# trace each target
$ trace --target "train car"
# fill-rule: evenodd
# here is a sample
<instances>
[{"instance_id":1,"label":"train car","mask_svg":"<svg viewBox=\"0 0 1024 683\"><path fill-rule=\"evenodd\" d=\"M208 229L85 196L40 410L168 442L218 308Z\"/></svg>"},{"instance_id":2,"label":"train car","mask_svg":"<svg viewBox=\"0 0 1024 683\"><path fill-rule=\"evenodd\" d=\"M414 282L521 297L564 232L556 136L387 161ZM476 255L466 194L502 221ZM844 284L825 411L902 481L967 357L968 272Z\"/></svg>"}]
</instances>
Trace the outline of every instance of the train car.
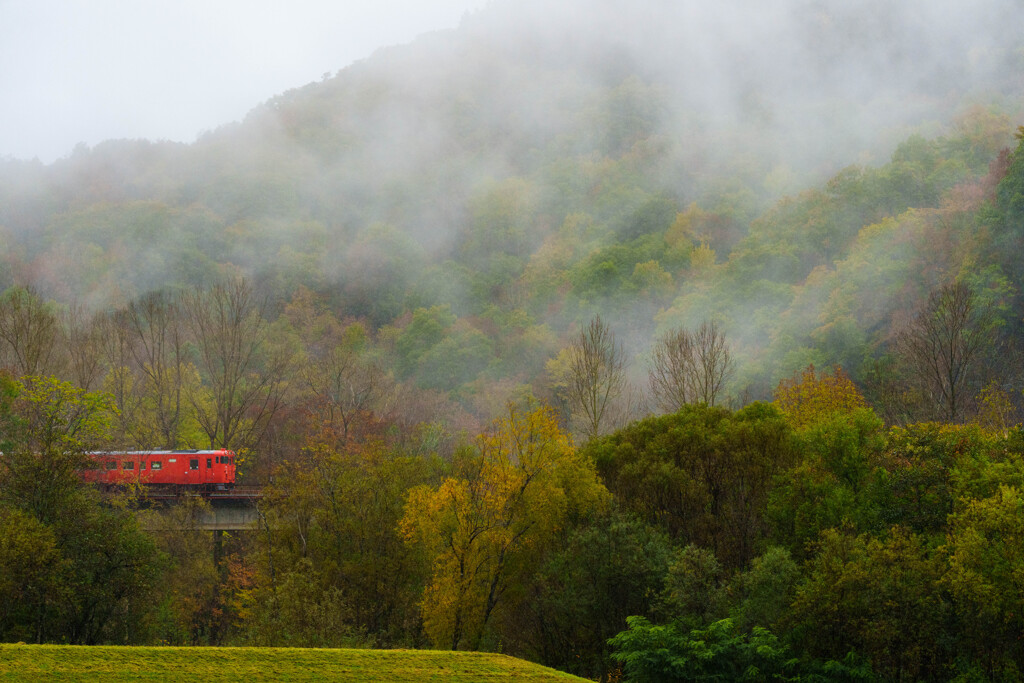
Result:
<instances>
[{"instance_id":1,"label":"train car","mask_svg":"<svg viewBox=\"0 0 1024 683\"><path fill-rule=\"evenodd\" d=\"M224 490L234 486L236 473L235 452L226 449L208 450L92 452L92 466L82 474L85 480L105 487L124 486L137 483L148 487L183 488L202 490Z\"/></svg>"}]
</instances>

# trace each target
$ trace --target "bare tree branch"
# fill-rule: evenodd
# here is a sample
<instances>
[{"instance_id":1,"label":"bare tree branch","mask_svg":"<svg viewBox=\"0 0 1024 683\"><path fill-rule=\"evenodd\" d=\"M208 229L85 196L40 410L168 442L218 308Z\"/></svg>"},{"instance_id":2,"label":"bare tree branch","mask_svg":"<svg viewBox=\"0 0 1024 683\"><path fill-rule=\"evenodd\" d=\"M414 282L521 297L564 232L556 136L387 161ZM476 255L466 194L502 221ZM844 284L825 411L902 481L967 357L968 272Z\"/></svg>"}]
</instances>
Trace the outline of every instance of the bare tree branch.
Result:
<instances>
[{"instance_id":1,"label":"bare tree branch","mask_svg":"<svg viewBox=\"0 0 1024 683\"><path fill-rule=\"evenodd\" d=\"M32 288L14 287L0 295L0 339L7 358L3 363L19 376L61 375L60 359L55 353L61 332L57 318L50 305L43 301Z\"/></svg>"},{"instance_id":2,"label":"bare tree branch","mask_svg":"<svg viewBox=\"0 0 1024 683\"><path fill-rule=\"evenodd\" d=\"M734 362L724 335L716 323L706 321L693 333L681 328L667 332L656 343L652 353L652 363L649 373L650 388L658 405L666 412L677 412L684 404L701 402L714 406L721 397L724 386L734 369Z\"/></svg>"},{"instance_id":3,"label":"bare tree branch","mask_svg":"<svg viewBox=\"0 0 1024 683\"><path fill-rule=\"evenodd\" d=\"M571 410L583 419L585 436L589 439L601 433L609 406L623 391L625 379L625 355L622 345L616 343L614 335L598 315L575 337L569 349L569 373L566 392Z\"/></svg>"},{"instance_id":4,"label":"bare tree branch","mask_svg":"<svg viewBox=\"0 0 1024 683\"><path fill-rule=\"evenodd\" d=\"M992 307L983 307L965 284L956 282L933 292L926 305L909 325L897 336L897 349L910 373L910 379L932 400L939 418L952 422L962 421L979 379L981 354L994 341L995 317Z\"/></svg>"},{"instance_id":5,"label":"bare tree branch","mask_svg":"<svg viewBox=\"0 0 1024 683\"><path fill-rule=\"evenodd\" d=\"M243 448L254 444L280 406L284 382L293 357L286 349L270 344L270 327L263 315L264 303L258 300L251 286L244 279L236 279L205 291L193 290L183 295L181 302L183 318L195 346L197 364L210 390L210 401L199 392L191 391L189 397L201 427L209 439L211 447Z\"/></svg>"},{"instance_id":6,"label":"bare tree branch","mask_svg":"<svg viewBox=\"0 0 1024 683\"><path fill-rule=\"evenodd\" d=\"M180 319L181 315L178 303L164 293L153 293L131 303L125 311L124 322L132 342L129 348L137 370L143 379L142 392L148 396L153 406L157 435L164 449L178 448L184 416L184 374L187 363L187 351Z\"/></svg>"}]
</instances>

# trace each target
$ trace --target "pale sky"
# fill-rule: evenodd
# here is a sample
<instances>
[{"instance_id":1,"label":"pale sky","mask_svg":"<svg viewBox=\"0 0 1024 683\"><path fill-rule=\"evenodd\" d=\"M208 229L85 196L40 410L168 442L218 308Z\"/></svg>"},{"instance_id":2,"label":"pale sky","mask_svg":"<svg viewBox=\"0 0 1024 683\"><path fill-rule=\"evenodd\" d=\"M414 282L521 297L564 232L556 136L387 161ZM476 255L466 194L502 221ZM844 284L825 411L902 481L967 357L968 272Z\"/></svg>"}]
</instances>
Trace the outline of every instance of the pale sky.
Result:
<instances>
[{"instance_id":1,"label":"pale sky","mask_svg":"<svg viewBox=\"0 0 1024 683\"><path fill-rule=\"evenodd\" d=\"M77 143L92 145L111 138L140 138L192 142L200 133L242 118L247 112L270 97L317 80L371 54L379 47L407 43L422 33L457 27L463 16L485 6L486 0L145 0L0 0L0 157L37 158L46 163L69 154Z\"/></svg>"}]
</instances>

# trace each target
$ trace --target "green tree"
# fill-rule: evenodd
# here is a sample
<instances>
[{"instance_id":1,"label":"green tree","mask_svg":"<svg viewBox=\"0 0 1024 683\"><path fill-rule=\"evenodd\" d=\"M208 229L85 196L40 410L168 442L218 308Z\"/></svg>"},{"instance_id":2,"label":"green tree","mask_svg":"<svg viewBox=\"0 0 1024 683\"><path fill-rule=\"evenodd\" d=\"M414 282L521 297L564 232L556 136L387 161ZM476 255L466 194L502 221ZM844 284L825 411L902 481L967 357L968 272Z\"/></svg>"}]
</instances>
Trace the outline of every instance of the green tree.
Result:
<instances>
[{"instance_id":1,"label":"green tree","mask_svg":"<svg viewBox=\"0 0 1024 683\"><path fill-rule=\"evenodd\" d=\"M329 426L311 431L302 459L283 464L266 490L264 509L269 530L261 538L279 576L264 571L258 596L261 616L254 625L259 642L270 644L314 642L342 644L329 632L313 635L319 621L311 621L292 633L297 624L285 622L283 583L292 580L292 590L315 583L294 596L313 603L293 606L297 614L317 614L319 595L324 594L344 613L342 637L350 639L355 631L382 647L414 646L420 643L418 605L427 571L414 548L406 544L399 527L406 498L413 487L436 484L445 466L435 458L406 455L380 439L338 441Z\"/></svg>"},{"instance_id":2,"label":"green tree","mask_svg":"<svg viewBox=\"0 0 1024 683\"><path fill-rule=\"evenodd\" d=\"M823 532L813 558L809 561L807 581L798 588L791 610L783 620L795 646L814 657L822 659L841 659L853 650L867 658L876 672L888 680L934 680L942 676L949 661L949 652L943 649L945 642L946 605L939 583L943 569L941 558L928 548L923 539L895 526L884 540L833 529Z\"/></svg>"},{"instance_id":3,"label":"green tree","mask_svg":"<svg viewBox=\"0 0 1024 683\"><path fill-rule=\"evenodd\" d=\"M734 576L727 585L732 604L730 615L739 630L749 632L755 625L775 630L790 608L796 590L802 579L801 569L787 550L779 547L771 547L753 560L746 570Z\"/></svg>"},{"instance_id":4,"label":"green tree","mask_svg":"<svg viewBox=\"0 0 1024 683\"><path fill-rule=\"evenodd\" d=\"M422 356L443 340L449 328L457 321L449 306L436 306L429 309L420 308L413 311L411 321L401 332L395 342L395 350L398 356L396 367L400 378L408 378L415 372Z\"/></svg>"},{"instance_id":5,"label":"green tree","mask_svg":"<svg viewBox=\"0 0 1024 683\"><path fill-rule=\"evenodd\" d=\"M62 516L84 501L85 493L78 473L91 462L87 452L98 449L104 444L110 419L110 402L106 395L90 393L51 377L26 377L20 382L8 384L5 390L11 403L2 428L6 445L0 459L0 502L23 510L48 525L63 521Z\"/></svg>"},{"instance_id":6,"label":"green tree","mask_svg":"<svg viewBox=\"0 0 1024 683\"><path fill-rule=\"evenodd\" d=\"M796 658L788 647L767 629L755 627L750 634L738 632L730 618L717 621L704 628L690 629L677 624L655 625L636 615L628 620L629 628L611 639L610 643L615 650L613 657L622 663L628 680L638 683L653 683L715 681L806 681L815 683L874 680L870 666L854 656L845 657L842 661L831 660L824 662Z\"/></svg>"},{"instance_id":7,"label":"green tree","mask_svg":"<svg viewBox=\"0 0 1024 683\"><path fill-rule=\"evenodd\" d=\"M157 545L166 558L167 565L160 584L159 601L154 618L152 638L168 644L193 646L221 644L225 629L224 620L232 616L224 604L222 567L218 567L213 532L202 529L199 522L212 511L209 502L196 495L183 495L174 504L159 512L151 509L146 510Z\"/></svg>"},{"instance_id":8,"label":"green tree","mask_svg":"<svg viewBox=\"0 0 1024 683\"><path fill-rule=\"evenodd\" d=\"M46 627L46 615L55 610L62 600L67 599L66 588L59 580L66 567L52 530L34 517L17 509L0 507L0 641L18 641L39 642L43 639L41 631Z\"/></svg>"},{"instance_id":9,"label":"green tree","mask_svg":"<svg viewBox=\"0 0 1024 683\"><path fill-rule=\"evenodd\" d=\"M607 640L625 628L629 615L651 616L670 560L670 544L667 535L632 515L614 507L573 525L564 544L548 557L531 587L522 609L509 616L507 632L513 651L521 651L547 665L582 676L595 679L607 677L614 668Z\"/></svg>"},{"instance_id":10,"label":"green tree","mask_svg":"<svg viewBox=\"0 0 1024 683\"><path fill-rule=\"evenodd\" d=\"M776 477L794 464L795 458L791 431L780 412L770 404L754 403L737 412L705 405L688 405L675 414L644 419L587 445L584 452L593 459L603 480L624 509L631 510L650 523L663 527L679 545L693 544L710 549L727 568L741 567L755 555L758 543L768 532L764 511Z\"/></svg>"},{"instance_id":11,"label":"green tree","mask_svg":"<svg viewBox=\"0 0 1024 683\"><path fill-rule=\"evenodd\" d=\"M1024 628L1024 537L1024 496L1018 487L1001 486L992 496L967 502L964 508L951 517L946 548L949 569L943 580L955 598L957 611L962 621L962 633L975 660L981 664L987 675L992 676L1009 662L1017 671L1024 670L1024 649L1020 641L1020 634Z\"/></svg>"},{"instance_id":12,"label":"green tree","mask_svg":"<svg viewBox=\"0 0 1024 683\"><path fill-rule=\"evenodd\" d=\"M62 641L83 644L103 642L139 642L148 639L147 619L162 562L153 540L141 531L135 518L124 508L102 504L96 492L83 483L77 473L91 461L87 453L104 442L109 421L109 401L106 396L89 393L53 378L29 378L14 386L7 395L11 409L2 411L4 451L0 457L0 508L13 509L37 521L39 532L52 534L56 553L44 579L56 589L26 608L32 619L30 631L37 642Z\"/></svg>"},{"instance_id":13,"label":"green tree","mask_svg":"<svg viewBox=\"0 0 1024 683\"><path fill-rule=\"evenodd\" d=\"M995 493L1000 483L1017 483L1024 474L1015 463L1014 450L1006 438L994 436L973 425L954 425L938 423L920 423L890 429L875 472L878 503L884 523L904 525L917 533L943 539L948 529L948 519L957 507L957 501L989 496Z\"/></svg>"},{"instance_id":14,"label":"green tree","mask_svg":"<svg viewBox=\"0 0 1024 683\"><path fill-rule=\"evenodd\" d=\"M674 554L666 572L659 609L672 621L694 627L702 627L725 616L727 605L727 595L724 570L712 551L690 544Z\"/></svg>"},{"instance_id":15,"label":"green tree","mask_svg":"<svg viewBox=\"0 0 1024 683\"><path fill-rule=\"evenodd\" d=\"M781 477L772 493L766 516L770 519L773 542L786 548L798 559L807 558L808 544L815 541L824 530L848 524L861 531L873 531L882 528L877 491L874 487L874 469L879 461L885 439L882 423L869 408L851 412L839 412L820 420L798 433L794 448L800 455L794 466Z\"/></svg>"}]
</instances>

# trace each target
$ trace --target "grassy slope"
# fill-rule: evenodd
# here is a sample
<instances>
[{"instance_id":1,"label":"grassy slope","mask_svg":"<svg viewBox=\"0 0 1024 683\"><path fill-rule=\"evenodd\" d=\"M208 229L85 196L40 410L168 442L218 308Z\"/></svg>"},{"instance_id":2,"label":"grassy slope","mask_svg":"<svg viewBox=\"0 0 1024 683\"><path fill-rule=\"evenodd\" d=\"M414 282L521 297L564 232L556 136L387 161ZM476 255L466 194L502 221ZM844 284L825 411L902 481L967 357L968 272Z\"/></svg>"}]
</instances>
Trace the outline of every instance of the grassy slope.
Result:
<instances>
[{"instance_id":1,"label":"grassy slope","mask_svg":"<svg viewBox=\"0 0 1024 683\"><path fill-rule=\"evenodd\" d=\"M263 681L450 681L461 682L511 680L536 682L575 681L584 680L557 671L506 656L486 653L429 651L260 648L216 648L0 645L0 681L163 681L172 682L244 681L248 683Z\"/></svg>"}]
</instances>

